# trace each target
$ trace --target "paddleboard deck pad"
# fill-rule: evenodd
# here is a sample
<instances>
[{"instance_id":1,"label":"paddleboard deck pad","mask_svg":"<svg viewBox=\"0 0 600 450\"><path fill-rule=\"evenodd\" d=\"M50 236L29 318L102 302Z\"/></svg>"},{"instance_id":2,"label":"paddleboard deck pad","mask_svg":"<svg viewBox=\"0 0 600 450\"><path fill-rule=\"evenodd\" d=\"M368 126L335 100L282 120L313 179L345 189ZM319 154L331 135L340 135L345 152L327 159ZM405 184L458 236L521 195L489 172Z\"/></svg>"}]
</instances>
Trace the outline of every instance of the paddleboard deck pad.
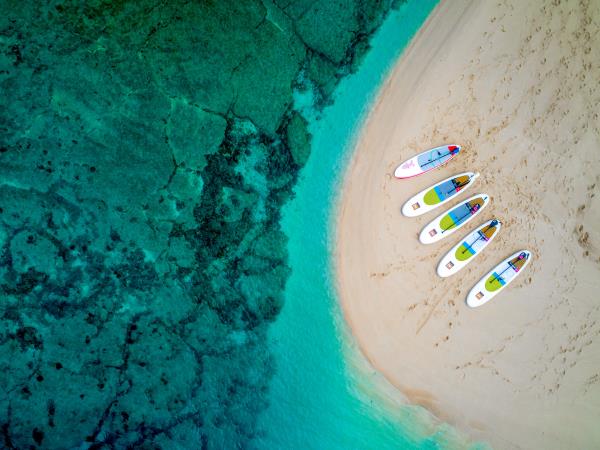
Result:
<instances>
[{"instance_id":1,"label":"paddleboard deck pad","mask_svg":"<svg viewBox=\"0 0 600 450\"><path fill-rule=\"evenodd\" d=\"M431 211L447 202L472 185L474 180L479 177L479 173L468 172L464 172L446 179L420 192L412 197L403 205L402 210L403 215L409 217L415 217Z\"/></svg>"},{"instance_id":2,"label":"paddleboard deck pad","mask_svg":"<svg viewBox=\"0 0 600 450\"><path fill-rule=\"evenodd\" d=\"M483 277L472 289L467 296L467 304L471 307L478 307L488 302L516 278L528 264L531 258L531 253L527 250L520 250L504 260Z\"/></svg>"},{"instance_id":3,"label":"paddleboard deck pad","mask_svg":"<svg viewBox=\"0 0 600 450\"><path fill-rule=\"evenodd\" d=\"M425 151L409 159L401 164L395 169L394 176L401 179L413 177L427 172L445 164L458 154L461 148L459 145L445 145L439 147L433 148Z\"/></svg>"},{"instance_id":4,"label":"paddleboard deck pad","mask_svg":"<svg viewBox=\"0 0 600 450\"><path fill-rule=\"evenodd\" d=\"M458 272L468 264L487 247L498 234L502 223L495 218L484 223L475 230L467 235L446 254L440 261L437 268L437 272L440 277L448 277Z\"/></svg>"},{"instance_id":5,"label":"paddleboard deck pad","mask_svg":"<svg viewBox=\"0 0 600 450\"><path fill-rule=\"evenodd\" d=\"M478 194L473 196L439 216L422 229L419 238L420 242L424 244L431 244L440 240L450 235L462 227L469 222L483 210L489 202L489 196L485 194Z\"/></svg>"}]
</instances>

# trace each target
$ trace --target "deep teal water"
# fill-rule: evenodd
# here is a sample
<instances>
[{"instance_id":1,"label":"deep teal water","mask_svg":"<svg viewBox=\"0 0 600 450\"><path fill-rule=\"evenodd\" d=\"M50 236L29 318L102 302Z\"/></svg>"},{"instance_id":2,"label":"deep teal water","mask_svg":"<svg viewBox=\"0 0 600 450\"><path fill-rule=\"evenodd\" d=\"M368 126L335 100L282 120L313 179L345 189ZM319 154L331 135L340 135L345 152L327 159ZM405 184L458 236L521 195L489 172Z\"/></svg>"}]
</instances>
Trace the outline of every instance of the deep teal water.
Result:
<instances>
[{"instance_id":1,"label":"deep teal water","mask_svg":"<svg viewBox=\"0 0 600 450\"><path fill-rule=\"evenodd\" d=\"M281 208L288 200L309 152L307 123L294 108L293 86L315 86L315 108L329 104L338 81L361 62L369 40L397 0L347 0L343 2L317 2L313 0L169 1L21 1L3 0L0 24L0 448L176 448L229 449L248 448L257 441L257 419L267 405L270 382L276 370L266 335L284 304L284 287L289 274L287 240L280 227Z\"/></svg>"},{"instance_id":2,"label":"deep teal water","mask_svg":"<svg viewBox=\"0 0 600 450\"><path fill-rule=\"evenodd\" d=\"M337 300L332 275L333 226L335 210L335 200L344 169L353 149L352 143L370 105L389 70L436 4L436 0L412 0L389 16L371 42L372 48L356 73L347 78L338 86L334 103L319 116L310 111L310 98L299 94L297 105L308 116L313 139L311 156L295 189L296 197L285 207L283 221L284 229L289 238L290 265L293 271L286 288L285 305L270 334L271 345L277 361L277 371L271 386L270 406L260 419L265 434L259 445L265 448L287 448L368 449L407 448L423 449L455 447L457 440L454 432L449 426L432 424L421 408L401 405L392 388L382 391L386 383L378 378L363 360L345 326Z\"/></svg>"},{"instance_id":3,"label":"deep teal water","mask_svg":"<svg viewBox=\"0 0 600 450\"><path fill-rule=\"evenodd\" d=\"M93 0L82 2L5 2L0 21L0 388L0 441L5 448L345 448L434 448L454 440L452 429L430 423L421 408L400 406L397 395L364 363L345 328L331 284L329 253L332 204L354 133L386 73L434 5L434 0L350 0L339 2L249 0L225 2L112 2ZM281 208L288 200L309 154L307 126L314 136L311 157L296 188L296 199L285 208L281 232ZM403 3L377 35L368 58L362 59L368 42L395 3ZM295 86L313 93L293 92Z\"/></svg>"}]
</instances>

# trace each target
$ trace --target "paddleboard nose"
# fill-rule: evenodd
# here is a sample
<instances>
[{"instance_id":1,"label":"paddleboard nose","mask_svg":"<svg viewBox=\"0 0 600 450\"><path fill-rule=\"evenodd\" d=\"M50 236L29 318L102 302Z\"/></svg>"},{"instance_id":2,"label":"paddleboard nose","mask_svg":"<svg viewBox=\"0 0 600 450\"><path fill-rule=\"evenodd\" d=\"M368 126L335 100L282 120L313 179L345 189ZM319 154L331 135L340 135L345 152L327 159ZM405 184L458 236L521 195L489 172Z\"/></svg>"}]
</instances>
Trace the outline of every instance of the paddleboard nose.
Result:
<instances>
[{"instance_id":1,"label":"paddleboard nose","mask_svg":"<svg viewBox=\"0 0 600 450\"><path fill-rule=\"evenodd\" d=\"M481 175L479 174L481 173L477 172L472 176L472 180L478 179L477 178Z\"/></svg>"}]
</instances>

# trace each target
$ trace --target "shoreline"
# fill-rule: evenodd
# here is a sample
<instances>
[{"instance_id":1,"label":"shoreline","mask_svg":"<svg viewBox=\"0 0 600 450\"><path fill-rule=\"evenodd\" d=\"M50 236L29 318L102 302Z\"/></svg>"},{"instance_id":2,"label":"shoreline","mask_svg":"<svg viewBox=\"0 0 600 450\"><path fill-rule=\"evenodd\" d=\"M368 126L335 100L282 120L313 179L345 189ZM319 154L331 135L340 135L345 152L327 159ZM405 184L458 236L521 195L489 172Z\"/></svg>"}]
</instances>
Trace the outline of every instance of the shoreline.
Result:
<instances>
[{"instance_id":1,"label":"shoreline","mask_svg":"<svg viewBox=\"0 0 600 450\"><path fill-rule=\"evenodd\" d=\"M591 419L600 413L600 387L597 374L600 325L593 319L599 312L588 296L600 288L597 219L591 206L598 204L591 187L600 177L600 164L592 149L600 141L591 106L600 95L592 80L599 71L596 45L587 50L568 9L546 5L521 5L509 2L492 6L467 1L441 2L412 40L374 100L345 173L337 200L336 241L333 266L343 315L364 357L413 403L423 406L441 419L494 446L513 448L544 444L547 448L600 444L600 436ZM406 198L436 181L466 169L476 169L483 174L469 194L489 191L493 201L477 223L496 215L508 224L494 244L478 258L478 262L446 282L434 277L438 258L475 224L428 248L417 243L416 234L435 214L407 220L398 211ZM482 308L470 312L464 304L464 295L488 268L519 246L530 246L535 253L531 266L506 292ZM422 149L450 141L464 143L466 151L447 166L411 181L395 180L390 175L396 164ZM598 22L599 10L576 11L573 15L589 27ZM562 175L560 191L543 172L549 163ZM563 278L553 276L561 270L560 257L566 252L573 260ZM502 417L516 410L534 417L521 423ZM562 156L546 149L546 144L571 148ZM564 419L577 416L577 424L564 429ZM509 189L498 189L500 180L511 180ZM545 193L552 193L558 202L545 201ZM533 300L520 310L519 300ZM574 63L564 68L563 55ZM528 190L518 185L527 179ZM529 204L542 205L533 212ZM412 290L414 295L395 294Z\"/></svg>"},{"instance_id":2,"label":"shoreline","mask_svg":"<svg viewBox=\"0 0 600 450\"><path fill-rule=\"evenodd\" d=\"M393 12L374 36L371 46L357 72L344 79L336 89L335 102L318 115L307 114L312 137L312 154L302 172L295 188L295 198L283 208L282 227L289 239L291 274L286 287L286 298L283 310L270 330L271 347L277 360L277 370L272 382L269 397L272 403L260 419L264 429L287 430L267 434L258 441L265 448L297 448L311 444L310 439L318 439L320 445L329 448L420 448L434 443L445 450L467 447L466 437L422 408L408 404L405 397L380 374L375 371L359 349L345 320L336 294L335 275L330 257L334 240L335 206L344 171L357 136L358 125L362 123L399 56L408 46L429 16L437 1L406 3ZM307 229L311 229L311 239L305 239Z\"/></svg>"},{"instance_id":3,"label":"shoreline","mask_svg":"<svg viewBox=\"0 0 600 450\"><path fill-rule=\"evenodd\" d=\"M333 255L331 273L333 285L338 294L340 319L346 321L335 325L342 328L338 334L343 335L344 347L353 349L352 354L346 356L347 361L354 366L357 373L365 373L366 369L360 363L356 364L357 353L361 354L365 362L371 366L382 379L375 381L371 387L382 391L381 395L390 386L396 389L400 395L395 401L404 399L408 403L423 407L437 419L441 422L451 423L451 417L446 416L429 401L426 391L413 390L396 382L392 376L379 368L361 339L354 333L355 327L352 320L353 316L348 313L343 297L343 286L339 275L341 254L338 250L339 241L337 237L343 213L344 186L350 181L349 172L353 165L359 143L363 136L363 130L356 130L348 145L354 148L343 167L344 173L338 183L338 190L333 201L334 207L333 217L330 226L334 244L332 250ZM364 114L362 124L368 124L371 120L375 110L380 107L381 100L385 95L395 74L399 71L399 67L412 57L416 47L420 44L423 36L431 26L443 5L447 4L447 0L441 0L431 13L405 49L400 55L398 61L391 69L379 88L379 92L373 97L370 110ZM388 386L376 386L382 381Z\"/></svg>"},{"instance_id":4,"label":"shoreline","mask_svg":"<svg viewBox=\"0 0 600 450\"><path fill-rule=\"evenodd\" d=\"M412 404L422 407L441 423L447 423L454 426L452 417L436 407L429 392L422 389L413 389L400 383L389 373L381 369L371 357L367 348L354 332L355 326L352 321L353 316L348 313L346 304L343 300L344 294L339 272L341 254L338 250L339 239L336 238L339 231L340 223L343 213L342 209L343 205L344 189L347 182L351 182L349 173L354 161L359 143L363 136L363 129L355 133L352 144L355 148L343 168L345 172L339 183L338 192L334 200L335 206L332 235L335 243L333 250L334 254L332 272L334 278L333 282L339 298L340 312L345 322L345 331L347 335L346 346L356 346L356 351L360 352L368 364L381 376L385 383L399 391L400 396ZM373 99L370 111L364 115L363 124L368 124L385 96L395 75L402 71L402 66L408 66L411 58L418 58L417 52L424 50L423 39L427 33L441 14L441 10L449 6L448 0L440 0L438 6L432 11L423 25L411 40L409 44L401 54L397 62L391 69L388 75L381 85L379 91ZM412 78L407 84L406 93L407 99L413 95L413 91L407 87L417 82ZM462 13L456 12L454 18L456 22L460 21ZM374 383L372 387L386 390L388 386L378 386ZM429 60L433 58L437 52L427 53ZM462 2L472 4L474 0L467 0ZM410 72L409 75L415 76L415 72ZM440 208L432 217L444 208ZM388 175L393 172L393 168ZM351 343L348 339L352 339Z\"/></svg>"}]
</instances>

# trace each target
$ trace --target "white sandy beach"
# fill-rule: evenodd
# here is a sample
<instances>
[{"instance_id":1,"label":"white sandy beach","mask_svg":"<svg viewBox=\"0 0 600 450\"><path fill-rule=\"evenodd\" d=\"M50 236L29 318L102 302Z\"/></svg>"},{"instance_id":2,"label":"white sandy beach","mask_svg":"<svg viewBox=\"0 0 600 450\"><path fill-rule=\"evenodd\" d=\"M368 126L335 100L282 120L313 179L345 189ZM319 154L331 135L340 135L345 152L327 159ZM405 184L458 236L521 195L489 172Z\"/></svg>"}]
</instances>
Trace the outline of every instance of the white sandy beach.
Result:
<instances>
[{"instance_id":1,"label":"white sandy beach","mask_svg":"<svg viewBox=\"0 0 600 450\"><path fill-rule=\"evenodd\" d=\"M407 397L477 439L488 440L495 448L600 449L600 65L600 1L492 1L446 0L439 5L395 67L381 91L361 131L341 189L337 226L336 267L343 312L365 356ZM466 170L482 172L468 194L489 193L492 204L473 222L440 243L422 246L416 237L423 226L459 199L429 214L411 220L399 212L406 198L442 179ZM452 278L438 279L435 270L440 257L472 228L495 216L503 222L503 230L476 261ZM469 309L464 302L469 289L496 263L521 247L533 251L533 260L520 277L495 299L478 309ZM397 180L392 176L395 166L419 151L448 142L464 145L460 155L443 168L410 180Z\"/></svg>"}]
</instances>

